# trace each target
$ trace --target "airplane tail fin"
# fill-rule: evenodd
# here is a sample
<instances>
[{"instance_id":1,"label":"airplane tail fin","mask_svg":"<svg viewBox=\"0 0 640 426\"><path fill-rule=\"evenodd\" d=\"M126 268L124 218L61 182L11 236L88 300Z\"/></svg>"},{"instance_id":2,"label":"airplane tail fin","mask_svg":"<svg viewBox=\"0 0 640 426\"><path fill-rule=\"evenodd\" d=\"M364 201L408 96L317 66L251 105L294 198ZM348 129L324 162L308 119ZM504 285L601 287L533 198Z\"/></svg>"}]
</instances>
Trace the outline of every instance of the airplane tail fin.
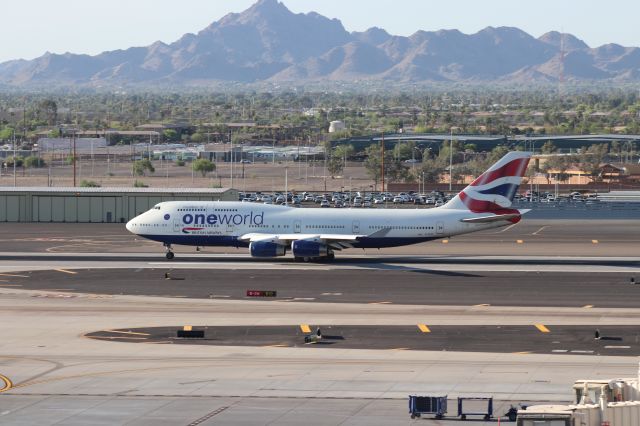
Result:
<instances>
[{"instance_id":1,"label":"airplane tail fin","mask_svg":"<svg viewBox=\"0 0 640 426\"><path fill-rule=\"evenodd\" d=\"M512 204L513 199L519 188L522 178L526 172L531 155L529 152L513 151L508 153L443 206L440 208L447 209L468 210L474 213L485 213L504 214Z\"/></svg>"}]
</instances>

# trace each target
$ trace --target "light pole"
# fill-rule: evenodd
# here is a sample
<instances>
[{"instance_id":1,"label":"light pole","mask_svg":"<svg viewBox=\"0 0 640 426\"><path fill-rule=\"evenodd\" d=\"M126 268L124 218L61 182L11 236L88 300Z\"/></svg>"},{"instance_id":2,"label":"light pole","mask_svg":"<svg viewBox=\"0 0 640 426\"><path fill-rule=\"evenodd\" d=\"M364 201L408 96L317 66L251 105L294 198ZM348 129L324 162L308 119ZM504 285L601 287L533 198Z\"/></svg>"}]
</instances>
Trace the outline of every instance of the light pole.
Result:
<instances>
[{"instance_id":1,"label":"light pole","mask_svg":"<svg viewBox=\"0 0 640 426\"><path fill-rule=\"evenodd\" d=\"M452 148L453 142L453 128L451 128L450 131L450 157L449 176L449 191L451 194L452 190L452 157L453 152Z\"/></svg>"},{"instance_id":2,"label":"light pole","mask_svg":"<svg viewBox=\"0 0 640 426\"><path fill-rule=\"evenodd\" d=\"M13 158L13 184L15 188L17 186L16 169L16 161L17 163L16 154L16 147L15 128L13 131L13 149L14 153Z\"/></svg>"}]
</instances>

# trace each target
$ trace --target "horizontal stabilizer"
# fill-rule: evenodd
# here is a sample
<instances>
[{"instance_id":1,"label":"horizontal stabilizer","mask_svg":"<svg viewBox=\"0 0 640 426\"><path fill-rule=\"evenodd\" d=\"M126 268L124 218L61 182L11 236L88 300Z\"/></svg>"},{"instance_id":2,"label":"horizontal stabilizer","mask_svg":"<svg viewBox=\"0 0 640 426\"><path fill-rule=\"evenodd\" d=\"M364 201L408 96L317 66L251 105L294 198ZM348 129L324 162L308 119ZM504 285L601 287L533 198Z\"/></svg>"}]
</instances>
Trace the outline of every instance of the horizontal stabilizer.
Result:
<instances>
[{"instance_id":1,"label":"horizontal stabilizer","mask_svg":"<svg viewBox=\"0 0 640 426\"><path fill-rule=\"evenodd\" d=\"M488 216L461 219L460 221L466 223L488 223L500 221L507 221L521 217L520 213L511 213L509 214L504 214Z\"/></svg>"}]
</instances>

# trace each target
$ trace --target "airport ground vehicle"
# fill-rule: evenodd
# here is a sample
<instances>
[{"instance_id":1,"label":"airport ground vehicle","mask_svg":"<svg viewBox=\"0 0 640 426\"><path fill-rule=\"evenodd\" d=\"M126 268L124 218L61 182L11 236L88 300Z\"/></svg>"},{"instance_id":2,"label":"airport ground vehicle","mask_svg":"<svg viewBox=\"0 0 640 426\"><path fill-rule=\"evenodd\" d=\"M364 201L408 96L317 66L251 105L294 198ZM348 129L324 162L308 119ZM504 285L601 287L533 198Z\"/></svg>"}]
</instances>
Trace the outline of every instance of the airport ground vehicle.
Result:
<instances>
[{"instance_id":1,"label":"airport ground vehicle","mask_svg":"<svg viewBox=\"0 0 640 426\"><path fill-rule=\"evenodd\" d=\"M409 412L412 419L418 418L425 414L431 414L437 419L442 419L447 412L447 396L431 397L433 396L425 396L409 395Z\"/></svg>"},{"instance_id":2,"label":"airport ground vehicle","mask_svg":"<svg viewBox=\"0 0 640 426\"><path fill-rule=\"evenodd\" d=\"M489 397L458 397L457 401L458 415L462 420L466 420L467 416L482 416L483 420L487 421L490 420L493 414L493 398Z\"/></svg>"}]
</instances>

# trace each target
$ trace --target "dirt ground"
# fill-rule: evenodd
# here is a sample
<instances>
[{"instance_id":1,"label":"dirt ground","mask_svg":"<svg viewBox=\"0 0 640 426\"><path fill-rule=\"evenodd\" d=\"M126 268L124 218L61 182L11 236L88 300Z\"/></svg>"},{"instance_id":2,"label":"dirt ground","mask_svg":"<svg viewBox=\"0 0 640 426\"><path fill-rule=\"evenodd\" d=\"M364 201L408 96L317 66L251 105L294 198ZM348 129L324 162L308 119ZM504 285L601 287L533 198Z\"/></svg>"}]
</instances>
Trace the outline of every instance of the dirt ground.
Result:
<instances>
[{"instance_id":1,"label":"dirt ground","mask_svg":"<svg viewBox=\"0 0 640 426\"><path fill-rule=\"evenodd\" d=\"M193 173L189 163L181 167L172 162L162 161L153 161L155 173L148 173L144 176L132 176L131 162L118 162L99 160L86 160L78 161L76 168L76 180L78 187L82 180L94 181L104 187L132 187L136 179L151 187L163 188L190 187L198 188L209 187L233 187L241 191L285 191L285 175L288 176L288 191L336 191L340 190L369 191L375 189L373 180L368 178L365 168L357 163L349 164L340 177L333 178L324 172L324 162L309 163L281 162L272 163L234 164L233 171L233 186L231 180L231 163L217 163L217 170L204 177L198 173ZM17 186L53 186L58 187L73 186L73 166L56 163L40 169L27 169L17 168L15 182ZM0 178L0 186L14 186L13 168L3 169Z\"/></svg>"}]
</instances>

